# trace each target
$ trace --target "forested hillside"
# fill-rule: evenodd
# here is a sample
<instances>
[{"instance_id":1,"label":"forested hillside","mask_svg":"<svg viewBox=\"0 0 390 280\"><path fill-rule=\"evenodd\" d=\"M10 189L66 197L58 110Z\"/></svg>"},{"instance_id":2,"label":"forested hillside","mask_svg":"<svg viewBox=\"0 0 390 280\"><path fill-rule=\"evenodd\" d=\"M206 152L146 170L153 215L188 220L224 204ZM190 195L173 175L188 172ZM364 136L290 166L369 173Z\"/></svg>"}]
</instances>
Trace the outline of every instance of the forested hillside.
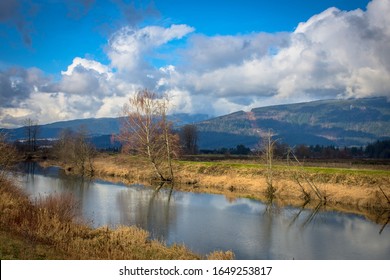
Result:
<instances>
[{"instance_id":1,"label":"forested hillside","mask_svg":"<svg viewBox=\"0 0 390 280\"><path fill-rule=\"evenodd\" d=\"M342 147L347 146L365 146L370 143L380 140L390 139L390 102L385 98L369 98L365 99L329 100L255 108L248 112L241 111L210 119L205 115L176 114L169 117L175 124L175 129L179 130L182 125L190 123L197 126L199 138L198 145L200 149L233 148L241 144L252 148L258 144L262 136L270 131L274 134L274 138L291 146L302 144L309 145L318 145ZM39 126L38 138L56 138L63 129L76 130L81 127L88 130L89 136L96 138L100 148L110 143L110 135L118 133L120 128L120 118L102 118L100 119L84 119L60 122ZM8 139L12 141L25 138L26 131L24 127L13 129L5 129L1 131L7 134Z\"/></svg>"},{"instance_id":2,"label":"forested hillside","mask_svg":"<svg viewBox=\"0 0 390 280\"><path fill-rule=\"evenodd\" d=\"M259 140L260 136L271 130L277 139L291 145L303 144L310 145L362 146L379 139L386 139L390 137L390 103L384 98L369 98L365 99L331 100L256 108L248 112L241 111L202 122L197 125L201 135L208 135L200 140L200 145L207 148L230 147L230 139L239 138L243 143L234 143L254 146Z\"/></svg>"}]
</instances>

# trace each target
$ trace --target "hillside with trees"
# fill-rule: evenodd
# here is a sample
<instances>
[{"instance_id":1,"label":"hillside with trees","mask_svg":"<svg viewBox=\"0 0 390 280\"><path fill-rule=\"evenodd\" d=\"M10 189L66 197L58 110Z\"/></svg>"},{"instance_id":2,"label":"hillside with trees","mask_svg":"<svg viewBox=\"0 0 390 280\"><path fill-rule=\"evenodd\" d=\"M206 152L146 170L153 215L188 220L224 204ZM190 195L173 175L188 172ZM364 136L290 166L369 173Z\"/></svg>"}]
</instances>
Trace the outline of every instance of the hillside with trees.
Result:
<instances>
[{"instance_id":1,"label":"hillside with trees","mask_svg":"<svg viewBox=\"0 0 390 280\"><path fill-rule=\"evenodd\" d=\"M385 98L366 98L364 99L328 100L255 108L248 112L240 111L210 119L205 114L178 114L168 115L167 119L173 123L173 129L179 133L183 133L182 128L188 124L196 126L197 142L191 144L188 139L182 144L187 146L186 150L210 150L225 148L234 148L238 145L243 145L252 149L258 145L259 141L268 131L272 131L275 139L292 147L299 145L313 146L356 147L365 146L378 140L390 139L390 102ZM99 149L118 149L118 143L111 142L111 136L119 133L122 118L102 118L100 119L84 119L59 122L43 125L34 124L12 129L1 129L11 142L21 139L35 145L43 139L58 138L61 132L65 129L76 131L81 127L87 128L86 134ZM37 140L34 131L39 132Z\"/></svg>"},{"instance_id":2,"label":"hillside with trees","mask_svg":"<svg viewBox=\"0 0 390 280\"><path fill-rule=\"evenodd\" d=\"M330 100L255 108L248 112L241 111L201 122L197 124L200 136L200 147L207 148L235 147L238 143L253 147L258 143L260 137L271 130L277 139L292 146L302 144L309 145L320 145L341 147L348 146L364 146L377 140L384 140L390 138L390 102L385 98L369 98L365 99ZM233 138L238 138L239 142L231 143Z\"/></svg>"}]
</instances>

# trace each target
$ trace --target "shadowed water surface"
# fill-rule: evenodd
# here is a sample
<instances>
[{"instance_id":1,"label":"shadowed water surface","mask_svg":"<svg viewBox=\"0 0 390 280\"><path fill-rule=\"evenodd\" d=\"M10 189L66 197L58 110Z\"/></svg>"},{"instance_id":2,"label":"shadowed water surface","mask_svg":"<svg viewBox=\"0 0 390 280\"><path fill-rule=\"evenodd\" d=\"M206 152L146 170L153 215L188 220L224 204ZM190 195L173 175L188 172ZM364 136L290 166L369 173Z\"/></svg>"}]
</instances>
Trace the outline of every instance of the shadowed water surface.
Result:
<instances>
[{"instance_id":1,"label":"shadowed water surface","mask_svg":"<svg viewBox=\"0 0 390 280\"><path fill-rule=\"evenodd\" d=\"M21 185L34 197L47 195L51 193L72 192L80 202L83 217L89 221L96 227L107 225L113 227L120 225L136 225L149 231L152 237L164 240L167 244L182 243L197 253L205 254L217 250L233 250L237 259L390 259L390 227L386 227L381 231L382 226L374 223L358 215L335 212L320 208L313 210L307 210L303 208L278 208L271 204L265 204L255 200L241 198L229 199L221 195L202 194L182 192L169 189L161 189L158 193L154 189L138 185L127 186L98 180L86 181L79 177L65 175L59 168L49 168L43 169L37 166L26 166L26 170L19 178Z\"/></svg>"}]
</instances>

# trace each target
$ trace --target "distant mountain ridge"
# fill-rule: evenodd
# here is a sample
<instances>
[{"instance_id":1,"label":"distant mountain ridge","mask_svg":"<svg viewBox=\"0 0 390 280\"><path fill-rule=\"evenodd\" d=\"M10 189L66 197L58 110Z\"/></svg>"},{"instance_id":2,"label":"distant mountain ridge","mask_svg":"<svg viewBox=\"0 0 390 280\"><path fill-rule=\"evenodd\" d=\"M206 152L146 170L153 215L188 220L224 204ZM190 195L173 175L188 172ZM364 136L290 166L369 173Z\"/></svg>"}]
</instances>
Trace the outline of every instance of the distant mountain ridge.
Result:
<instances>
[{"instance_id":1,"label":"distant mountain ridge","mask_svg":"<svg viewBox=\"0 0 390 280\"><path fill-rule=\"evenodd\" d=\"M229 139L230 134L232 138L239 137L246 141L246 145L253 146L259 142L260 136L271 130L277 139L290 145L304 144L311 145L360 146L376 140L390 138L390 102L385 97L371 98L340 100L327 100L254 108L249 112L239 111L228 115L215 118L198 123L199 132L208 134L207 140L212 138L212 142L202 140L201 147L230 147L232 143L224 143L224 139ZM209 133L214 133L216 137L211 137ZM223 136L218 141L219 135ZM216 142L221 143L216 146Z\"/></svg>"},{"instance_id":2,"label":"distant mountain ridge","mask_svg":"<svg viewBox=\"0 0 390 280\"><path fill-rule=\"evenodd\" d=\"M275 138L292 146L299 144L313 145L356 146L364 146L371 142L382 139L390 139L390 102L385 98L371 98L340 100L326 100L255 108L248 112L240 111L210 119L208 115L202 114L176 114L168 117L175 122L176 128L189 123L194 124L198 127L199 137L198 145L200 149L230 148L242 144L248 147L253 147L258 144L262 135L270 130L274 133ZM68 128L74 130L83 127L88 129L91 137L95 139L100 149L110 144L109 135L120 133L120 118L101 118L99 119L83 119L68 121L63 121L40 126L39 138L57 138L61 130ZM26 137L24 127L13 129L2 129L7 134L10 140L22 139Z\"/></svg>"},{"instance_id":3,"label":"distant mountain ridge","mask_svg":"<svg viewBox=\"0 0 390 280\"><path fill-rule=\"evenodd\" d=\"M65 121L61 121L43 125L39 125L39 133L38 138L57 138L62 130L67 129L73 130L75 131L80 128L85 128L91 137L96 137L106 135L119 134L121 123L121 117L117 118L96 118L80 119ZM180 113L168 116L168 118L174 122L176 126L179 126L190 123L196 123L209 118L209 116L205 114L190 114ZM6 133L9 140L13 141L26 138L26 131L25 126L13 129L0 129L2 131Z\"/></svg>"}]
</instances>

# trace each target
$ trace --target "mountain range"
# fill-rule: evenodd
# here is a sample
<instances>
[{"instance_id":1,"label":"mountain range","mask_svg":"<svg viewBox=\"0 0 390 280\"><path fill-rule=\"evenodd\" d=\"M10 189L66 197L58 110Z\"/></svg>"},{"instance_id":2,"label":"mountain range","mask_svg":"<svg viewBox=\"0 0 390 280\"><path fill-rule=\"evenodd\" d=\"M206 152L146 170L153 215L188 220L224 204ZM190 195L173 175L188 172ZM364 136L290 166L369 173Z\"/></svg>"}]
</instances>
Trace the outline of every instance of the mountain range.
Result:
<instances>
[{"instance_id":1,"label":"mountain range","mask_svg":"<svg viewBox=\"0 0 390 280\"><path fill-rule=\"evenodd\" d=\"M121 117L117 118L92 118L63 121L42 125L38 125L39 135L38 137L46 139L51 138L57 138L62 130L67 129L73 130L75 131L80 128L86 129L90 137L97 137L105 135L119 134L121 123ZM174 114L167 117L175 124L177 128L188 123L196 123L208 119L210 116L203 114L189 114L182 113L178 114ZM0 129L4 133L6 133L9 140L13 141L26 138L26 127L20 127L13 129Z\"/></svg>"},{"instance_id":2,"label":"mountain range","mask_svg":"<svg viewBox=\"0 0 390 280\"><path fill-rule=\"evenodd\" d=\"M213 133L214 137L207 137L201 141L202 146L223 146L228 147L241 140L244 145L251 146L256 145L262 136L270 132L274 135L273 137L292 146L300 144L313 145L356 146L362 146L377 140L390 138L390 102L385 98L373 98L338 100L325 100L302 103L255 108L248 112L240 111L227 115L203 121L198 124L198 130L207 135Z\"/></svg>"},{"instance_id":3,"label":"mountain range","mask_svg":"<svg viewBox=\"0 0 390 280\"><path fill-rule=\"evenodd\" d=\"M291 146L300 144L313 145L356 146L364 146L374 141L390 138L390 103L385 97L338 100L326 100L292 104L271 106L255 108L248 112L240 111L226 115L213 118L203 114L179 114L171 115L170 119L174 121L176 129L180 129L182 125L190 123L197 126L199 134L198 144L200 149L230 148L240 144L250 147L257 145L263 135L272 132L274 138ZM101 118L99 119L83 119L59 122L39 126L39 138L56 138L63 129L68 128L74 130L81 126L86 128L100 148L110 145L109 136L118 133L120 128L120 118ZM2 129L8 136L10 140L25 139L25 129L22 127L14 129Z\"/></svg>"}]
</instances>

